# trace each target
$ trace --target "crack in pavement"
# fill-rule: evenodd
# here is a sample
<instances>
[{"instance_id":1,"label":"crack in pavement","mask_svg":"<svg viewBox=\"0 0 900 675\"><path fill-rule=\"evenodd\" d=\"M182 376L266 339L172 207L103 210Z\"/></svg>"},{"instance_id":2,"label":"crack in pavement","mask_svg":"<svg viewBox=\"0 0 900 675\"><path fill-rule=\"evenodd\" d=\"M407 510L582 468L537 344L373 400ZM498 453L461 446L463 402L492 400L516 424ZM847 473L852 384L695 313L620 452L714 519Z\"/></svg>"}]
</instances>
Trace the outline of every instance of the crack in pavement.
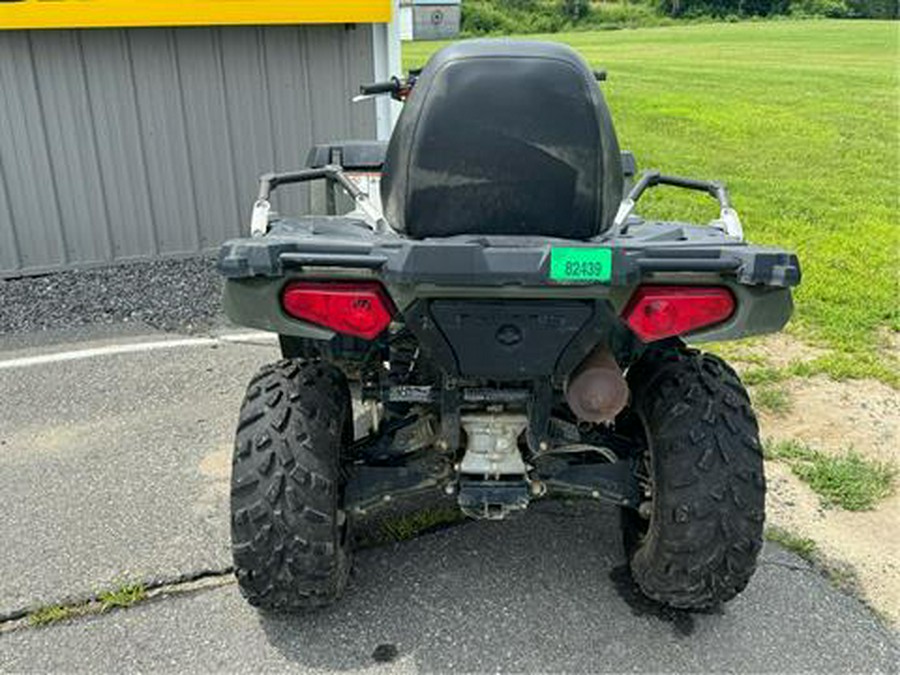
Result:
<instances>
[{"instance_id":1,"label":"crack in pavement","mask_svg":"<svg viewBox=\"0 0 900 675\"><path fill-rule=\"evenodd\" d=\"M142 585L146 592L146 597L130 606L137 606L169 597L197 592L234 583L233 565L218 569L205 569L164 579L156 579L146 582L134 582ZM20 608L0 614L0 634L31 627L27 620L30 616L41 609L49 607L60 607L68 609L80 608L82 611L72 614L71 619L93 616L105 612L99 592L72 598L56 603L51 602L40 606L32 606ZM126 609L129 607L121 607L115 609Z\"/></svg>"},{"instance_id":2,"label":"crack in pavement","mask_svg":"<svg viewBox=\"0 0 900 675\"><path fill-rule=\"evenodd\" d=\"M810 564L798 565L779 561L762 559L757 563L761 566L765 565L785 568L793 571L806 572L814 574L817 574L817 570Z\"/></svg>"}]
</instances>

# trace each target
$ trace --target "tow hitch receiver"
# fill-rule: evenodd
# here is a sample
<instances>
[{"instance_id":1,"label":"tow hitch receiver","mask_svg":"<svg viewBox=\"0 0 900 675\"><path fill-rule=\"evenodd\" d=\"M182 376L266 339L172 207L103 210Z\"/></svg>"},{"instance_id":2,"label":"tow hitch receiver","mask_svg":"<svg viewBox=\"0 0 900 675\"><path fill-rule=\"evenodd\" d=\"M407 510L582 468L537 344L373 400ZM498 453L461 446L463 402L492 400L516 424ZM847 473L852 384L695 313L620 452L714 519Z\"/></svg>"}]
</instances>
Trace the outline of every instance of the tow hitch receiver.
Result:
<instances>
[{"instance_id":1,"label":"tow hitch receiver","mask_svg":"<svg viewBox=\"0 0 900 675\"><path fill-rule=\"evenodd\" d=\"M473 518L480 519L500 520L514 512L526 509L530 501L530 494L529 483L523 479L501 480L475 480L468 478L464 478L459 481L458 503L462 512Z\"/></svg>"}]
</instances>

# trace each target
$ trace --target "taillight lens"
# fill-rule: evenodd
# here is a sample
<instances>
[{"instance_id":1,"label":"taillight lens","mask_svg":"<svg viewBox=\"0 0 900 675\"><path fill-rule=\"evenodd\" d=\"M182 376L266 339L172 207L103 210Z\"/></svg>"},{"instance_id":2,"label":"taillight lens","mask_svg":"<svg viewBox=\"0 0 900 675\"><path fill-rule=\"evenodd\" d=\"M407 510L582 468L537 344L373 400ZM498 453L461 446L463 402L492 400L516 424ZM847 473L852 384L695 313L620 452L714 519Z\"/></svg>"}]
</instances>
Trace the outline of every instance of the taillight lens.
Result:
<instances>
[{"instance_id":1,"label":"taillight lens","mask_svg":"<svg viewBox=\"0 0 900 675\"><path fill-rule=\"evenodd\" d=\"M376 282L342 283L318 282L296 282L287 286L282 297L283 309L292 317L323 326L340 333L370 340L382 333L390 324L394 306L381 284Z\"/></svg>"},{"instance_id":2,"label":"taillight lens","mask_svg":"<svg viewBox=\"0 0 900 675\"><path fill-rule=\"evenodd\" d=\"M639 287L627 305L622 315L630 327L643 342L649 342L686 333L724 321L731 316L735 308L735 299L727 288L718 287L668 286L648 286Z\"/></svg>"}]
</instances>

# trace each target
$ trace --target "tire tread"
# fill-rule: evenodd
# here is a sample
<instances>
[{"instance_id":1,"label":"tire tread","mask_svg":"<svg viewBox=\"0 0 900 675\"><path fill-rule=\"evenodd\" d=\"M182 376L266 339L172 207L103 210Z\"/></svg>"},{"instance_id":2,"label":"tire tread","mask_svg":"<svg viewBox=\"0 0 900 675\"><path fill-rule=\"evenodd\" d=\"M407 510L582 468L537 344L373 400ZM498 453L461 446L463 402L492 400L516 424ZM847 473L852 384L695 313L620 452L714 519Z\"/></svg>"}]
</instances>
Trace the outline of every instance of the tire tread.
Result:
<instances>
[{"instance_id":1,"label":"tire tread","mask_svg":"<svg viewBox=\"0 0 900 675\"><path fill-rule=\"evenodd\" d=\"M682 347L649 352L629 371L628 378L633 394L633 406L647 433L653 455L655 490L651 523L645 538L636 536L636 516L630 513L624 517L626 547L634 580L644 593L653 599L677 608L706 609L728 601L744 590L754 572L763 541L765 483L758 427L748 395L736 373L718 357Z\"/></svg>"},{"instance_id":2,"label":"tire tread","mask_svg":"<svg viewBox=\"0 0 900 675\"><path fill-rule=\"evenodd\" d=\"M299 611L329 605L342 594L350 569L350 554L339 516L342 449L350 419L350 397L345 378L335 367L317 362L284 360L264 367L250 381L237 424L231 486L231 531L235 574L242 594L253 606L274 611Z\"/></svg>"}]
</instances>

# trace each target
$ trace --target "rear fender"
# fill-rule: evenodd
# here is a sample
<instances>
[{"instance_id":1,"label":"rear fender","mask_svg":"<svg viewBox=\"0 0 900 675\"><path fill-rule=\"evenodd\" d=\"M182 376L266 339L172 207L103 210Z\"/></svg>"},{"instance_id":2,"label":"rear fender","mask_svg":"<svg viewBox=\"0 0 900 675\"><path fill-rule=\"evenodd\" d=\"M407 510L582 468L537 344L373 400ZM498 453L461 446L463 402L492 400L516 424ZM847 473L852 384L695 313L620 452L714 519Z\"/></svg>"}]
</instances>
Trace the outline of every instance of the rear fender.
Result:
<instances>
[{"instance_id":1,"label":"rear fender","mask_svg":"<svg viewBox=\"0 0 900 675\"><path fill-rule=\"evenodd\" d=\"M731 340L780 331L787 323L793 311L791 289L766 286L748 286L712 277L687 278L683 277L657 277L651 283L675 283L725 286L731 290L736 300L736 311L724 322L681 337L695 343ZM559 301L569 299L584 299L600 301L612 308L612 313L604 317L604 321L624 327L617 319L637 286L621 287L478 287L450 288L431 285L413 286L399 286L387 284L386 288L403 314L419 299L450 298L455 299ZM282 310L280 299L284 285L294 278L258 278L226 280L222 305L230 319L237 324L279 334L328 341L336 334L331 330L292 318ZM376 275L349 271L341 274L340 279L373 279Z\"/></svg>"}]
</instances>

